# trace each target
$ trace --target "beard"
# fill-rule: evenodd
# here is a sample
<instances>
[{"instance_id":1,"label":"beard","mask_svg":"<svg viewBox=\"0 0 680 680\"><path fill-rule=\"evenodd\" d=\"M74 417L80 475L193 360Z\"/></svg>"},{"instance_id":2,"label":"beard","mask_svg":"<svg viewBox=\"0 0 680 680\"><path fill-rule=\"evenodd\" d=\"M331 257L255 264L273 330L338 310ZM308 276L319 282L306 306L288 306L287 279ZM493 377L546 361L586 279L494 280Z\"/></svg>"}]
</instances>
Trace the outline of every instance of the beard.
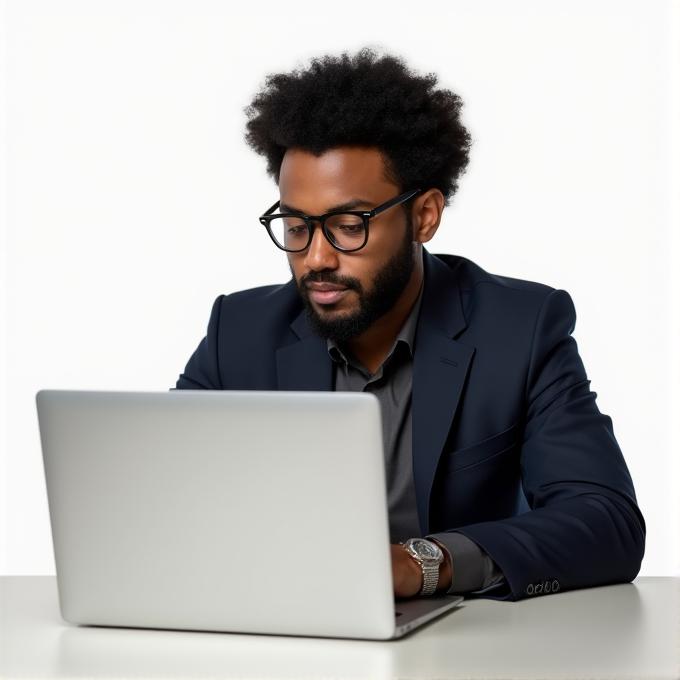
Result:
<instances>
[{"instance_id":1,"label":"beard","mask_svg":"<svg viewBox=\"0 0 680 680\"><path fill-rule=\"evenodd\" d=\"M371 290L366 292L358 279L351 277L338 276L329 271L311 272L301 277L299 281L293 277L306 310L309 327L314 334L322 338L332 340L339 343L358 338L366 332L376 321L393 309L406 287L416 266L416 261L413 245L413 231L409 220L406 231L406 237L396 255L379 270L373 280ZM359 305L356 311L333 317L319 312L312 304L306 284L312 282L323 282L341 285L356 292L359 298ZM332 312L336 305L328 305L324 307Z\"/></svg>"}]
</instances>

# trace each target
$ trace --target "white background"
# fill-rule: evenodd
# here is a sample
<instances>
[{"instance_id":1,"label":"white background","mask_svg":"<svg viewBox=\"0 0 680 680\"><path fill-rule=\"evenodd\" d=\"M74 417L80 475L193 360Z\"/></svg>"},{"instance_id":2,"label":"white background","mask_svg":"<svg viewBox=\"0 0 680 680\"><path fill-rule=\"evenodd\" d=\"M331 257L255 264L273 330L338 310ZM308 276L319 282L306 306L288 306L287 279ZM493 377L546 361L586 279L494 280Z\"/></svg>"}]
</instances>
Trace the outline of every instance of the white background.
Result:
<instances>
[{"instance_id":1,"label":"white background","mask_svg":"<svg viewBox=\"0 0 680 680\"><path fill-rule=\"evenodd\" d=\"M471 166L430 250L466 255L494 273L540 281L570 291L580 315L575 334L602 410L612 416L649 528L643 575L679 574L679 335L678 140L678 3L662 0L451 0L325 3L298 0L239 3L198 0L12 1L5 3L3 221L4 350L2 411L0 574L52 574L54 567L34 401L41 388L164 390L172 386L204 332L212 302L218 294L288 279L285 257L274 248L256 219L279 195L263 164L243 143L244 109L269 72L288 70L311 56L374 45L405 57L418 70L438 73L441 85L459 92L466 104L465 119L475 139Z\"/></svg>"}]
</instances>

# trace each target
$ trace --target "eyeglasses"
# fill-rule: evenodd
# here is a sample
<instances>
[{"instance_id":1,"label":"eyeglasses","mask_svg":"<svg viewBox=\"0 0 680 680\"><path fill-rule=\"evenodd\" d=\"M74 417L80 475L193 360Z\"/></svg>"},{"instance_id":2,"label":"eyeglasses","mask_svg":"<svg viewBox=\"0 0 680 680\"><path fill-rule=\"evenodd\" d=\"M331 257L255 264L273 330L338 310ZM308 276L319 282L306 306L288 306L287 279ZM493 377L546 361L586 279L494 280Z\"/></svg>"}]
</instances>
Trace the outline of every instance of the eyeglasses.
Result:
<instances>
[{"instance_id":1,"label":"eyeglasses","mask_svg":"<svg viewBox=\"0 0 680 680\"><path fill-rule=\"evenodd\" d=\"M263 215L259 217L260 222L264 225L275 245L286 252L301 252L308 248L312 241L315 221L320 224L324 235L330 244L339 251L350 252L359 250L365 246L368 240L369 220L390 208L408 200L421 190L415 189L397 196L369 211L334 211L318 216L311 216L295 213L272 214L280 205L279 200Z\"/></svg>"}]
</instances>

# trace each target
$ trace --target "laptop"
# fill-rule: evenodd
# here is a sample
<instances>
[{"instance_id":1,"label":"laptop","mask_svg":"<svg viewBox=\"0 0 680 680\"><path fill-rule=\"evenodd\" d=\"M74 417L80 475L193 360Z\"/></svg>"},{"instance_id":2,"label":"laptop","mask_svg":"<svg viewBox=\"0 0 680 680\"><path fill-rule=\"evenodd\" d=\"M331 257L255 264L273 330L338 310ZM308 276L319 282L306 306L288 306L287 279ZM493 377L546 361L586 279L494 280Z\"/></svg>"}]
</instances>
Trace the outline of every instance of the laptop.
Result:
<instances>
[{"instance_id":1,"label":"laptop","mask_svg":"<svg viewBox=\"0 0 680 680\"><path fill-rule=\"evenodd\" d=\"M158 393L40 391L37 402L62 617L71 624L368 639L394 639L458 605L462 597L444 596L395 601L392 586L387 505L379 402L373 395L360 393L199 391L180 391Z\"/></svg>"}]
</instances>

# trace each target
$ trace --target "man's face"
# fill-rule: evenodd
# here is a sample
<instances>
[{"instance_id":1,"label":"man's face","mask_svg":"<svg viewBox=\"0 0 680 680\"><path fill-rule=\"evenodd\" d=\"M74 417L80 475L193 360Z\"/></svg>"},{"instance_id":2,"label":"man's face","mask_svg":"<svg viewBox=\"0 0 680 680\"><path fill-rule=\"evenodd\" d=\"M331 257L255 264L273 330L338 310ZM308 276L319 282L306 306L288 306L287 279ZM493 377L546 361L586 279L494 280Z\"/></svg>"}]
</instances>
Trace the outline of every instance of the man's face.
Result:
<instances>
[{"instance_id":1,"label":"man's face","mask_svg":"<svg viewBox=\"0 0 680 680\"><path fill-rule=\"evenodd\" d=\"M414 271L415 261L412 228L401 207L395 206L370 220L368 244L359 251L345 253L333 248L316 224L312 242L307 250L300 253L288 253L289 265L308 314L310 326L317 335L339 341L356 339L393 308L404 291ZM287 152L282 163L279 183L282 212L299 212L310 215L318 215L335 210L369 210L397 196L402 189L386 179L381 154L375 149L348 147L329 151L319 157L307 152L292 149Z\"/></svg>"}]
</instances>

